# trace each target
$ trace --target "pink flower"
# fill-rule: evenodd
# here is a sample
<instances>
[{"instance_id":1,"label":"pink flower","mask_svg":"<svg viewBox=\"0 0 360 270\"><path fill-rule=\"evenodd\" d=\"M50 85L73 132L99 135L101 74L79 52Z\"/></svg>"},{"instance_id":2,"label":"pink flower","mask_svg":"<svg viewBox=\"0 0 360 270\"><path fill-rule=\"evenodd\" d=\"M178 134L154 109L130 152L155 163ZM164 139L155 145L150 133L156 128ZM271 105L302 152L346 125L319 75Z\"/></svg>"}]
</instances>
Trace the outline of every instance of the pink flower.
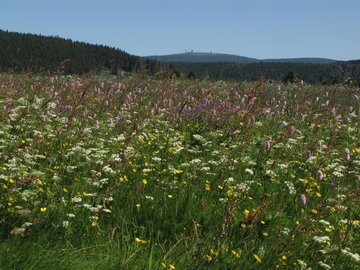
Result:
<instances>
[{"instance_id":1,"label":"pink flower","mask_svg":"<svg viewBox=\"0 0 360 270\"><path fill-rule=\"evenodd\" d=\"M322 171L320 170L318 170L318 179L321 180L322 180L324 176Z\"/></svg>"},{"instance_id":2,"label":"pink flower","mask_svg":"<svg viewBox=\"0 0 360 270\"><path fill-rule=\"evenodd\" d=\"M271 145L270 141L267 140L265 144L266 150L266 151L270 151L271 147Z\"/></svg>"},{"instance_id":3,"label":"pink flower","mask_svg":"<svg viewBox=\"0 0 360 270\"><path fill-rule=\"evenodd\" d=\"M291 126L288 132L288 135L291 136L295 131L295 127L293 126Z\"/></svg>"},{"instance_id":4,"label":"pink flower","mask_svg":"<svg viewBox=\"0 0 360 270\"><path fill-rule=\"evenodd\" d=\"M300 199L300 204L303 206L307 205L306 204L306 195L305 194L301 194Z\"/></svg>"},{"instance_id":5,"label":"pink flower","mask_svg":"<svg viewBox=\"0 0 360 270\"><path fill-rule=\"evenodd\" d=\"M346 161L350 160L350 152L348 148L345 148L344 152L345 156L345 160L348 160Z\"/></svg>"}]
</instances>

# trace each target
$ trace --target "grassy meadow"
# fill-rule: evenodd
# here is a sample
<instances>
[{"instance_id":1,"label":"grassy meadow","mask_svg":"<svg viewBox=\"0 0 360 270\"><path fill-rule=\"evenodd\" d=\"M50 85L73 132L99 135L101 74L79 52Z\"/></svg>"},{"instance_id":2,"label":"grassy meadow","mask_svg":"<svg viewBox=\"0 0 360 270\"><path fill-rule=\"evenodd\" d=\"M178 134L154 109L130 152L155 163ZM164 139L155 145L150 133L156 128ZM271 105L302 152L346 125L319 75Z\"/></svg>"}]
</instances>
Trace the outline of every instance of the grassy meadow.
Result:
<instances>
[{"instance_id":1,"label":"grassy meadow","mask_svg":"<svg viewBox=\"0 0 360 270\"><path fill-rule=\"evenodd\" d=\"M10 74L0 74L0 229L0 269L261 269L360 269L360 166L359 89L339 85L331 86L267 83L260 79L258 83L157 78L140 74L67 76L43 76Z\"/></svg>"}]
</instances>

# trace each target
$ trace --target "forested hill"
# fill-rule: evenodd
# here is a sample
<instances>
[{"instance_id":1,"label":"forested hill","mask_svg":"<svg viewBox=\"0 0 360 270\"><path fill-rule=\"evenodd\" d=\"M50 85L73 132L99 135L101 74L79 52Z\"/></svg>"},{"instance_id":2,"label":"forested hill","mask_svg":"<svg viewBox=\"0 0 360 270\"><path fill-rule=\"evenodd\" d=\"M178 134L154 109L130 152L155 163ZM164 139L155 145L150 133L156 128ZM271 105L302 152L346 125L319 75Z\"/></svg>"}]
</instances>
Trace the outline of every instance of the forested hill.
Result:
<instances>
[{"instance_id":1,"label":"forested hill","mask_svg":"<svg viewBox=\"0 0 360 270\"><path fill-rule=\"evenodd\" d=\"M226 80L224 79L240 80L255 81L263 75L267 80L284 81L289 73L290 72L293 74L295 79L303 80L307 83L321 83L325 84L340 83L345 83L360 84L360 60L353 60L355 61L338 62L327 64L298 63L284 62L264 62L243 64L224 62L199 63L183 62L172 62L171 64L173 69L177 69L182 73L187 74L191 72L196 74L197 77L207 77L216 80Z\"/></svg>"},{"instance_id":2,"label":"forested hill","mask_svg":"<svg viewBox=\"0 0 360 270\"><path fill-rule=\"evenodd\" d=\"M147 56L144 58L155 59L164 62L225 62L242 63L240 64L249 63L272 62L279 62L302 63L327 64L337 62L337 60L330 59L324 58L294 58L272 59L260 59L252 58L230 54L215 53L209 52L185 52L187 53L182 53L166 55L161 55Z\"/></svg>"},{"instance_id":3,"label":"forested hill","mask_svg":"<svg viewBox=\"0 0 360 270\"><path fill-rule=\"evenodd\" d=\"M145 68L152 74L160 70L169 68L169 64L165 64L161 63L157 60L143 59L138 56L131 55L119 49L101 45L94 45L87 43L74 41L58 37L53 37L30 34L25 34L0 30L0 71L6 71L11 70L20 72L35 71L33 72L44 71L48 71L52 72L60 70L66 74L81 74L92 71L107 69L114 73L122 70L130 72L137 71Z\"/></svg>"}]
</instances>

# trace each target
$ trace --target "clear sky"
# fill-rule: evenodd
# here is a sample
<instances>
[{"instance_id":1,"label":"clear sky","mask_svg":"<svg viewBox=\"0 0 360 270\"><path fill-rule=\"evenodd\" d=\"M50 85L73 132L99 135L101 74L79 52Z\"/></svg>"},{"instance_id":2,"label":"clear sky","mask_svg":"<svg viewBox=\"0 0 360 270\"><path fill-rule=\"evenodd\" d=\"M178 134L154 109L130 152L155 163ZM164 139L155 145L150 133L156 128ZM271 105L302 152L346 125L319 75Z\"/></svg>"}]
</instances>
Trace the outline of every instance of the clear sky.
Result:
<instances>
[{"instance_id":1,"label":"clear sky","mask_svg":"<svg viewBox=\"0 0 360 270\"><path fill-rule=\"evenodd\" d=\"M17 32L57 36L74 40L115 47L134 55L143 56L181 53L185 51L224 53L261 59L272 58L318 57L340 60L351 60L360 59L360 0L215 0L18 0L0 0L0 29Z\"/></svg>"}]
</instances>

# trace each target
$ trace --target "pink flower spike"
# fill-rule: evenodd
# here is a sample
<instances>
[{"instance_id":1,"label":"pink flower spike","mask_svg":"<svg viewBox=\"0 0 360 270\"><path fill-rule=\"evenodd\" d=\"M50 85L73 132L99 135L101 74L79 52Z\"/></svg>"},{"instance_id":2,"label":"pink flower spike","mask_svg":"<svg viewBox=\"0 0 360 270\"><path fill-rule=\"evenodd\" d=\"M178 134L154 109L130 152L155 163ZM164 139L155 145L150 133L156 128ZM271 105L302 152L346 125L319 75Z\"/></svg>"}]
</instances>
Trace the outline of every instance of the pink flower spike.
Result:
<instances>
[{"instance_id":1,"label":"pink flower spike","mask_svg":"<svg viewBox=\"0 0 360 270\"><path fill-rule=\"evenodd\" d=\"M307 205L306 204L306 195L305 194L301 194L300 199L300 204L303 206Z\"/></svg>"},{"instance_id":2,"label":"pink flower spike","mask_svg":"<svg viewBox=\"0 0 360 270\"><path fill-rule=\"evenodd\" d=\"M293 126L291 126L288 132L288 135L291 136L295 131L295 127Z\"/></svg>"},{"instance_id":3,"label":"pink flower spike","mask_svg":"<svg viewBox=\"0 0 360 270\"><path fill-rule=\"evenodd\" d=\"M318 179L321 180L322 180L324 176L322 171L320 170L318 170Z\"/></svg>"},{"instance_id":4,"label":"pink flower spike","mask_svg":"<svg viewBox=\"0 0 360 270\"><path fill-rule=\"evenodd\" d=\"M345 148L344 152L345 156L345 160L348 160L346 161L350 160L350 152L348 148Z\"/></svg>"},{"instance_id":5,"label":"pink flower spike","mask_svg":"<svg viewBox=\"0 0 360 270\"><path fill-rule=\"evenodd\" d=\"M267 140L265 144L267 152L268 151L269 152L271 148L271 144L270 141Z\"/></svg>"}]
</instances>

